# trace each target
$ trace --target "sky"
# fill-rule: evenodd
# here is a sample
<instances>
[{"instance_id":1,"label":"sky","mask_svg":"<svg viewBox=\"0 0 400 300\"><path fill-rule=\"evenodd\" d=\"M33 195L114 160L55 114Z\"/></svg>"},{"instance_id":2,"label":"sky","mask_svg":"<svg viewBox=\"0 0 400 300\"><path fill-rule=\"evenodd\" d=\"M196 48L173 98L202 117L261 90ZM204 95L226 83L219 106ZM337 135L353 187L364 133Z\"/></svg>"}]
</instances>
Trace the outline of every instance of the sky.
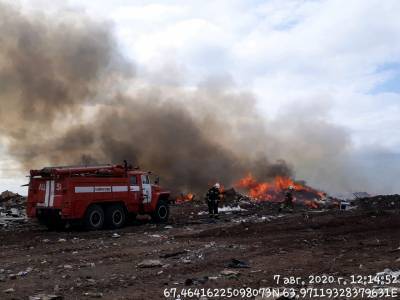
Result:
<instances>
[{"instance_id":1,"label":"sky","mask_svg":"<svg viewBox=\"0 0 400 300\"><path fill-rule=\"evenodd\" d=\"M354 157L361 162L366 172L379 172L400 178L400 20L398 16L400 0L324 0L276 0L164 1L107 0L63 1L27 0L19 2L24 9L51 12L67 9L82 11L96 18L104 19L114 30L120 47L126 56L135 61L137 74L154 84L191 87L209 78L230 82L240 89L251 91L257 97L257 106L261 115L270 120L278 119L288 107L301 110L311 118L321 114L332 123L345 129L350 135ZM27 189L18 187L27 180L16 170L12 176L3 174L13 165L5 151L5 146L0 146L2 156L0 160L0 190L11 189L23 193ZM382 188L392 192L400 191L400 184L393 180L389 183L382 178Z\"/></svg>"}]
</instances>

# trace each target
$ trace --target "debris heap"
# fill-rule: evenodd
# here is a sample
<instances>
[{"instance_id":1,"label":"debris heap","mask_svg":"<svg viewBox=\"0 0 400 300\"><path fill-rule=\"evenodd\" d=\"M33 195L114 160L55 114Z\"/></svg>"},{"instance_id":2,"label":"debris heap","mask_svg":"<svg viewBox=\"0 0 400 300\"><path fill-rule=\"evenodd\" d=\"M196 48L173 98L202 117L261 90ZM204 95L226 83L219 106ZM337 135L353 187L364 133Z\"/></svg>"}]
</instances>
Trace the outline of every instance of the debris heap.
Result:
<instances>
[{"instance_id":1,"label":"debris heap","mask_svg":"<svg viewBox=\"0 0 400 300\"><path fill-rule=\"evenodd\" d=\"M389 210L400 209L400 195L396 194L392 194L394 195L379 195L371 197L367 197L359 198L355 200L355 204L361 209L366 210Z\"/></svg>"},{"instance_id":2,"label":"debris heap","mask_svg":"<svg viewBox=\"0 0 400 300\"><path fill-rule=\"evenodd\" d=\"M26 197L22 196L17 193L14 193L10 191L6 190L0 194L0 228L6 228L12 225L21 223L25 223L27 219L26 214Z\"/></svg>"}]
</instances>

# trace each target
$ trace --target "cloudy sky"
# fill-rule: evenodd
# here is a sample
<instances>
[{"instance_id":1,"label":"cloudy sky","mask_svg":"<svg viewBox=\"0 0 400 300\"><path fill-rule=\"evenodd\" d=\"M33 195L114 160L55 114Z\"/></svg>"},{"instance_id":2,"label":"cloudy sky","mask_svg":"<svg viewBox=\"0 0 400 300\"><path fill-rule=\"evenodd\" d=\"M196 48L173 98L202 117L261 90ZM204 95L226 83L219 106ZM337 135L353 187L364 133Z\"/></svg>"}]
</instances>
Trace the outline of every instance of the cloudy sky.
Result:
<instances>
[{"instance_id":1,"label":"cloudy sky","mask_svg":"<svg viewBox=\"0 0 400 300\"><path fill-rule=\"evenodd\" d=\"M390 192L399 191L400 159L400 67L400 0L328 0L324 1L310 0L252 0L186 1L70 0L67 5L64 1L22 1L20 6L30 10L56 12L62 9L78 10L109 22L116 34L119 45L125 54L135 62L137 74L151 82L162 85L194 86L207 78L215 78L232 83L239 89L249 90L256 95L259 111L266 119L275 120L288 107L304 111L308 118L317 118L321 115L327 120L349 132L354 157L362 162L366 172L382 172L382 188ZM16 172L14 179L8 175L1 177L0 189L14 189L25 180ZM9 158L4 154L1 163L3 171L10 166ZM388 176L394 179L387 183Z\"/></svg>"}]
</instances>

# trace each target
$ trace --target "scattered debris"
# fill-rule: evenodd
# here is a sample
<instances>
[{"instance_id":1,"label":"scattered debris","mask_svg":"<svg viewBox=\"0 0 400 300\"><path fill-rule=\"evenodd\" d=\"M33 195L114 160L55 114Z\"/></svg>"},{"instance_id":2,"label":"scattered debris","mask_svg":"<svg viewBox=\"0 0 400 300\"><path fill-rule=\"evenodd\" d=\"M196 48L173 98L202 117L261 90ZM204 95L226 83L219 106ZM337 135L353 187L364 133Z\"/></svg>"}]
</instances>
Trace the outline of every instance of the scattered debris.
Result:
<instances>
[{"instance_id":1,"label":"scattered debris","mask_svg":"<svg viewBox=\"0 0 400 300\"><path fill-rule=\"evenodd\" d=\"M230 268L250 268L250 266L246 262L239 260L233 258L228 264L227 267Z\"/></svg>"},{"instance_id":2,"label":"scattered debris","mask_svg":"<svg viewBox=\"0 0 400 300\"><path fill-rule=\"evenodd\" d=\"M161 261L159 260L151 259L147 259L149 260L145 260L139 263L138 266L140 268L146 268L161 267L163 265Z\"/></svg>"},{"instance_id":3,"label":"scattered debris","mask_svg":"<svg viewBox=\"0 0 400 300\"><path fill-rule=\"evenodd\" d=\"M374 260L373 267L383 271L388 261L398 268L400 248L397 240L392 241L400 225L397 213L378 215L372 219L370 213L359 210L340 213L337 207L333 214L329 209L299 210L291 214L279 214L276 203L263 202L257 203L245 198L233 202L223 202L220 220L214 223L208 222L209 217L198 216L198 212L205 210L205 203L192 202L171 206L171 225L154 224L144 221L125 230L86 232L48 232L39 227L34 231L17 232L12 235L0 230L4 242L0 250L4 253L0 271L0 281L3 285L3 298L15 298L32 293L28 300L62 299L61 293L66 297L75 299L106 298L130 298L133 286L138 293L137 299L158 299L161 288L178 286L199 287L203 285L221 287L236 281L238 285L269 284L265 279L274 272L307 274L320 267L318 262L313 262L308 253L311 246L323 260L335 260L335 271L343 266L356 273L360 265L365 272L371 269L370 257L376 258L386 254L385 262ZM393 267L377 274L389 274L400 277L400 271ZM328 253L317 246L328 243L333 251ZM154 279L154 289L142 286L150 278ZM38 284L32 292L24 282L34 282ZM350 251L351 256L339 259L342 250ZM347 232L346 237L338 236L337 232ZM365 234L351 234L354 229ZM6 296L5 289L13 287L17 291L11 289ZM308 220L302 217L307 212ZM131 265L126 263L131 259Z\"/></svg>"},{"instance_id":4,"label":"scattered debris","mask_svg":"<svg viewBox=\"0 0 400 300\"><path fill-rule=\"evenodd\" d=\"M400 274L400 270L394 271L388 268L386 269L383 270L385 271L377 273L376 275L379 276L390 275L392 278L399 279Z\"/></svg>"},{"instance_id":5,"label":"scattered debris","mask_svg":"<svg viewBox=\"0 0 400 300\"><path fill-rule=\"evenodd\" d=\"M245 209L243 209L238 205L236 206L232 206L234 207L228 206L224 206L220 208L219 207L219 212L230 212L245 211Z\"/></svg>"},{"instance_id":6,"label":"scattered debris","mask_svg":"<svg viewBox=\"0 0 400 300\"><path fill-rule=\"evenodd\" d=\"M49 294L41 294L43 293L32 296L29 296L29 300L62 300L63 298L63 297L59 295Z\"/></svg>"},{"instance_id":7,"label":"scattered debris","mask_svg":"<svg viewBox=\"0 0 400 300\"><path fill-rule=\"evenodd\" d=\"M245 211L247 210L242 208L238 205L236 206L223 206L218 209L219 213L226 213L228 214L234 212L238 212ZM208 215L208 212L206 211L202 211L198 212L198 215Z\"/></svg>"},{"instance_id":8,"label":"scattered debris","mask_svg":"<svg viewBox=\"0 0 400 300\"><path fill-rule=\"evenodd\" d=\"M221 271L220 274L220 275L228 277L235 277L240 274L238 271L228 270L229 269L225 269Z\"/></svg>"},{"instance_id":9,"label":"scattered debris","mask_svg":"<svg viewBox=\"0 0 400 300\"><path fill-rule=\"evenodd\" d=\"M26 203L26 198L16 193L13 193L9 191L5 191L0 194L0 228L6 229L17 226L17 225L26 223L27 219L25 207Z\"/></svg>"},{"instance_id":10,"label":"scattered debris","mask_svg":"<svg viewBox=\"0 0 400 300\"><path fill-rule=\"evenodd\" d=\"M157 238L161 238L161 235L155 234L151 234L153 235L149 235L150 237Z\"/></svg>"},{"instance_id":11,"label":"scattered debris","mask_svg":"<svg viewBox=\"0 0 400 300\"><path fill-rule=\"evenodd\" d=\"M34 268L28 267L26 270L18 272L16 275L21 277L26 275L30 273L33 269Z\"/></svg>"},{"instance_id":12,"label":"scattered debris","mask_svg":"<svg viewBox=\"0 0 400 300\"><path fill-rule=\"evenodd\" d=\"M193 262L190 260L190 259L184 258L180 260L183 264L189 264Z\"/></svg>"},{"instance_id":13,"label":"scattered debris","mask_svg":"<svg viewBox=\"0 0 400 300\"><path fill-rule=\"evenodd\" d=\"M86 292L85 291L84 296L92 298L101 298L103 297L103 293L99 292Z\"/></svg>"},{"instance_id":14,"label":"scattered debris","mask_svg":"<svg viewBox=\"0 0 400 300\"><path fill-rule=\"evenodd\" d=\"M186 279L184 285L185 283L185 286L197 285L204 284L209 280L209 277L205 276L204 277L198 278L190 278Z\"/></svg>"},{"instance_id":15,"label":"scattered debris","mask_svg":"<svg viewBox=\"0 0 400 300\"><path fill-rule=\"evenodd\" d=\"M11 294L9 293L14 293L15 291L15 289L13 288L9 288L5 290L4 289L4 293Z\"/></svg>"},{"instance_id":16,"label":"scattered debris","mask_svg":"<svg viewBox=\"0 0 400 300\"><path fill-rule=\"evenodd\" d=\"M160 258L169 258L178 256L186 253L186 251L177 251L175 252L174 252L162 254L159 255Z\"/></svg>"}]
</instances>

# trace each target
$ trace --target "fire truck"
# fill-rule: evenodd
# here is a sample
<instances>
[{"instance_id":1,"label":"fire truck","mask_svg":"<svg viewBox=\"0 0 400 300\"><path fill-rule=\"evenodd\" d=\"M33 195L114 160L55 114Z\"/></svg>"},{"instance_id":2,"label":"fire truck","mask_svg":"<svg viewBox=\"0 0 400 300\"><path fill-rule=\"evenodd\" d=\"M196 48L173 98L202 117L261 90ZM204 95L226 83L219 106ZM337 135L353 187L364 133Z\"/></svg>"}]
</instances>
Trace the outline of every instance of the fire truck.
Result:
<instances>
[{"instance_id":1,"label":"fire truck","mask_svg":"<svg viewBox=\"0 0 400 300\"><path fill-rule=\"evenodd\" d=\"M151 182L154 175L129 166L125 161L125 165L72 166L56 167L48 167L38 170L31 170L27 203L27 215L31 218L35 218L41 223L52 229L58 228L68 223L72 224L77 222L83 225L89 230L98 230L105 227L112 228L120 228L124 226L129 217L139 214L149 214L154 222L167 222L169 215L169 198L170 192L160 187L158 178Z\"/></svg>"}]
</instances>

